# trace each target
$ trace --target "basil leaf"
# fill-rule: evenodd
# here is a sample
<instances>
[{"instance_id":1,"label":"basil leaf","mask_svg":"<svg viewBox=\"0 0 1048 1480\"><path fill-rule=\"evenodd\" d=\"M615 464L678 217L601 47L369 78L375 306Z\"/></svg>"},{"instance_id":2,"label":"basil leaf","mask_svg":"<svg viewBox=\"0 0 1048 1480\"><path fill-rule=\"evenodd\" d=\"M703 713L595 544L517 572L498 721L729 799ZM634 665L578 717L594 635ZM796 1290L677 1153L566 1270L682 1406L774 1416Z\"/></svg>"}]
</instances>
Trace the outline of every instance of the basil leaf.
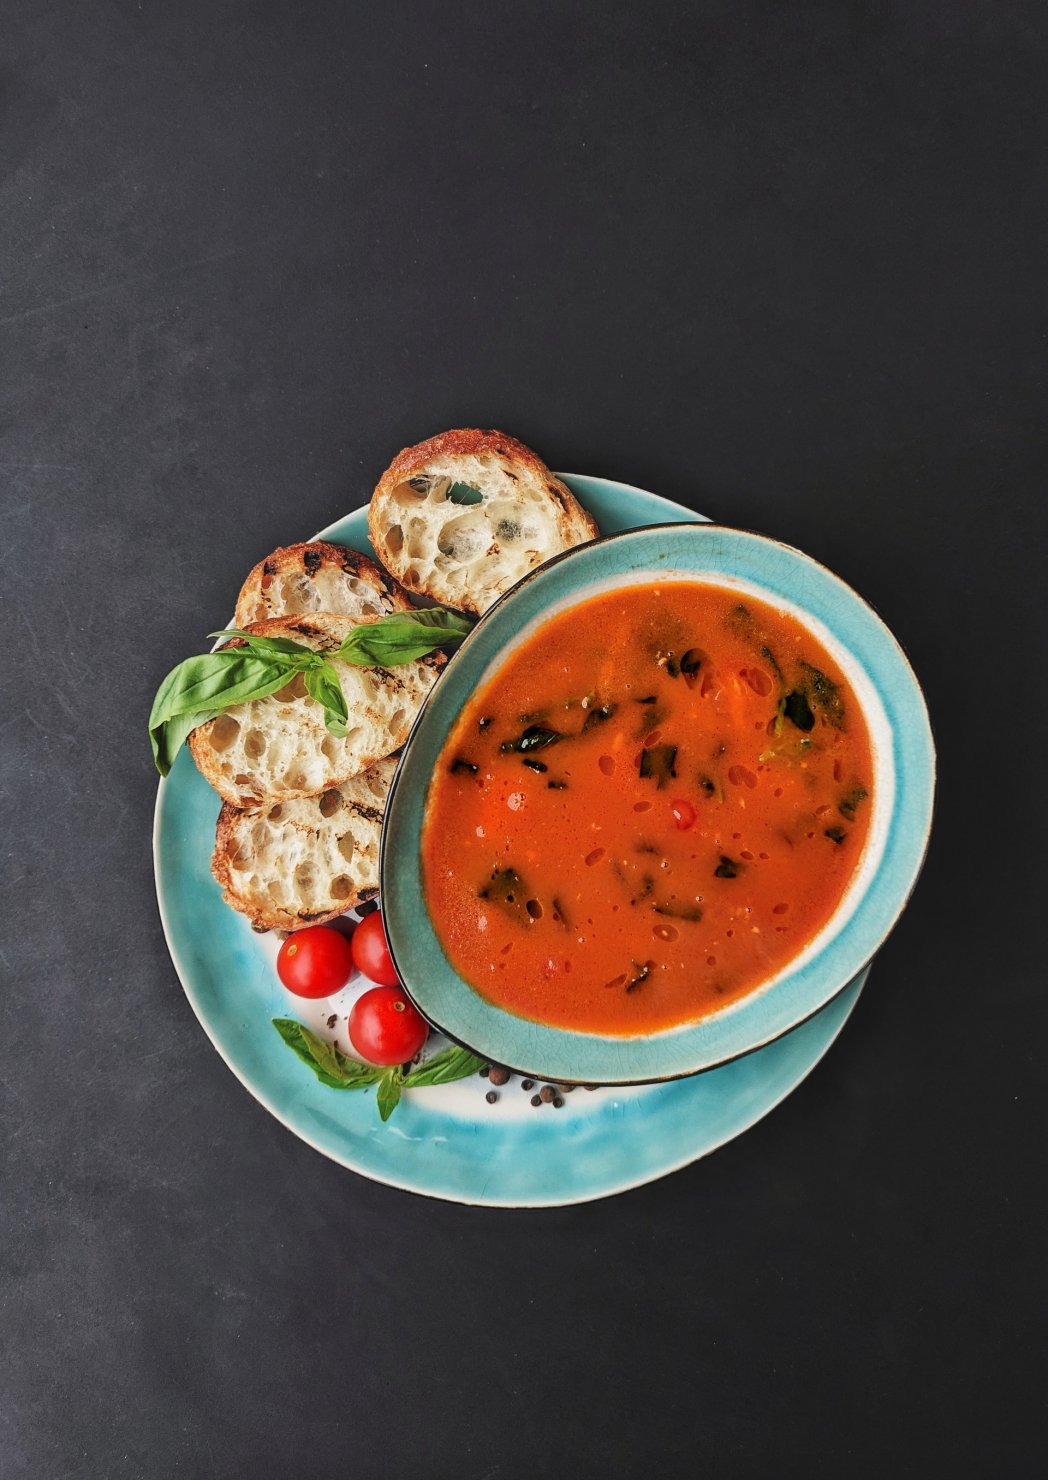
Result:
<instances>
[{"instance_id":1,"label":"basil leaf","mask_svg":"<svg viewBox=\"0 0 1048 1480\"><path fill-rule=\"evenodd\" d=\"M508 867L501 870L494 870L487 884L478 889L478 897L496 904L522 924L529 925L534 921L527 908L527 902L531 897L528 887L515 869Z\"/></svg>"},{"instance_id":2,"label":"basil leaf","mask_svg":"<svg viewBox=\"0 0 1048 1480\"><path fill-rule=\"evenodd\" d=\"M381 1120L386 1123L400 1101L404 1080L400 1068L393 1068L384 1073L378 1083L376 1100Z\"/></svg>"},{"instance_id":3,"label":"basil leaf","mask_svg":"<svg viewBox=\"0 0 1048 1480\"><path fill-rule=\"evenodd\" d=\"M850 822L855 822L857 807L869 796L867 791L862 785L858 784L843 796L838 805L838 811Z\"/></svg>"},{"instance_id":4,"label":"basil leaf","mask_svg":"<svg viewBox=\"0 0 1048 1480\"><path fill-rule=\"evenodd\" d=\"M809 696L811 703L820 711L831 726L838 729L844 729L845 712L838 685L834 683L818 669L802 660L800 664L808 680Z\"/></svg>"},{"instance_id":5,"label":"basil leaf","mask_svg":"<svg viewBox=\"0 0 1048 1480\"><path fill-rule=\"evenodd\" d=\"M236 629L227 629L222 631L209 633L210 638L238 639L251 651L260 656L275 654L296 660L296 665L311 666L322 660L321 655L304 645L288 639L267 637Z\"/></svg>"},{"instance_id":6,"label":"basil leaf","mask_svg":"<svg viewBox=\"0 0 1048 1480\"><path fill-rule=\"evenodd\" d=\"M744 866L727 855L721 855L718 865L714 871L714 875L719 878L730 879L736 878Z\"/></svg>"},{"instance_id":7,"label":"basil leaf","mask_svg":"<svg viewBox=\"0 0 1048 1480\"><path fill-rule=\"evenodd\" d=\"M654 963L643 963L633 962L632 966L636 974L625 983L625 990L628 994L633 991L647 980L650 975L651 967Z\"/></svg>"},{"instance_id":8,"label":"basil leaf","mask_svg":"<svg viewBox=\"0 0 1048 1480\"><path fill-rule=\"evenodd\" d=\"M701 921L703 914L702 906L694 903L680 902L674 899L660 903L656 903L653 907L654 912L660 915L688 922L696 923Z\"/></svg>"},{"instance_id":9,"label":"basil leaf","mask_svg":"<svg viewBox=\"0 0 1048 1480\"><path fill-rule=\"evenodd\" d=\"M719 781L709 774L700 772L697 776L698 784L707 798L715 798L719 803L725 800L723 789Z\"/></svg>"},{"instance_id":10,"label":"basil leaf","mask_svg":"<svg viewBox=\"0 0 1048 1480\"><path fill-rule=\"evenodd\" d=\"M564 737L561 733L538 725L530 725L515 739L503 742L500 747L501 752L510 752L525 753L557 743Z\"/></svg>"},{"instance_id":11,"label":"basil leaf","mask_svg":"<svg viewBox=\"0 0 1048 1480\"><path fill-rule=\"evenodd\" d=\"M181 745L193 729L229 707L271 694L283 687L291 674L277 659L255 657L242 649L228 650L187 659L168 674L157 692L147 724L155 763L161 775L167 775Z\"/></svg>"},{"instance_id":12,"label":"basil leaf","mask_svg":"<svg viewBox=\"0 0 1048 1480\"><path fill-rule=\"evenodd\" d=\"M290 678L288 670L279 660L255 656L242 649L228 649L186 659L168 674L158 689L150 715L150 727L181 714L191 713L210 707L222 709L258 696L261 691L272 692Z\"/></svg>"},{"instance_id":13,"label":"basil leaf","mask_svg":"<svg viewBox=\"0 0 1048 1480\"><path fill-rule=\"evenodd\" d=\"M150 729L150 738L155 766L162 776L168 775L180 748L194 728L217 716L218 710L206 710L174 717Z\"/></svg>"},{"instance_id":14,"label":"basil leaf","mask_svg":"<svg viewBox=\"0 0 1048 1480\"><path fill-rule=\"evenodd\" d=\"M612 703L602 705L597 708L589 710L584 721L581 733L585 735L611 718L616 711L617 705Z\"/></svg>"},{"instance_id":15,"label":"basil leaf","mask_svg":"<svg viewBox=\"0 0 1048 1480\"><path fill-rule=\"evenodd\" d=\"M354 628L347 636L335 656L345 662L358 666L395 666L419 659L440 646L458 644L472 629L472 622L458 614L442 608L433 608L404 613L393 613Z\"/></svg>"},{"instance_id":16,"label":"basil leaf","mask_svg":"<svg viewBox=\"0 0 1048 1480\"><path fill-rule=\"evenodd\" d=\"M805 732L813 730L815 719L812 710L804 693L799 690L795 690L786 696L785 700L781 702L783 715L797 728Z\"/></svg>"},{"instance_id":17,"label":"basil leaf","mask_svg":"<svg viewBox=\"0 0 1048 1480\"><path fill-rule=\"evenodd\" d=\"M304 675L304 682L308 695L324 708L324 723L329 732L343 739L347 734L348 712L344 696L335 671L329 663L321 662L317 667L307 670Z\"/></svg>"},{"instance_id":18,"label":"basil leaf","mask_svg":"<svg viewBox=\"0 0 1048 1480\"><path fill-rule=\"evenodd\" d=\"M767 644L762 644L760 651L761 655L769 663L780 686L784 686L785 682L780 666L773 652Z\"/></svg>"},{"instance_id":19,"label":"basil leaf","mask_svg":"<svg viewBox=\"0 0 1048 1480\"><path fill-rule=\"evenodd\" d=\"M335 1045L299 1025L299 1039L303 1043L315 1065L325 1072L328 1076L341 1082L343 1081Z\"/></svg>"},{"instance_id":20,"label":"basil leaf","mask_svg":"<svg viewBox=\"0 0 1048 1480\"><path fill-rule=\"evenodd\" d=\"M481 491L470 485L455 481L449 486L445 496L447 500L458 505L472 506L482 502L483 498Z\"/></svg>"},{"instance_id":21,"label":"basil leaf","mask_svg":"<svg viewBox=\"0 0 1048 1480\"><path fill-rule=\"evenodd\" d=\"M469 1077L479 1071L486 1061L464 1048L453 1046L435 1055L407 1075L404 1082L407 1087L414 1088L428 1087L449 1083Z\"/></svg>"},{"instance_id":22,"label":"basil leaf","mask_svg":"<svg viewBox=\"0 0 1048 1480\"><path fill-rule=\"evenodd\" d=\"M384 1070L360 1062L342 1054L338 1049L294 1019L273 1019L273 1025L284 1042L314 1073L320 1082L335 1089L359 1089L378 1082L384 1075Z\"/></svg>"},{"instance_id":23,"label":"basil leaf","mask_svg":"<svg viewBox=\"0 0 1048 1480\"><path fill-rule=\"evenodd\" d=\"M643 778L656 780L658 789L663 789L671 779L676 778L675 761L678 747L667 744L656 744L642 750L639 775Z\"/></svg>"}]
</instances>

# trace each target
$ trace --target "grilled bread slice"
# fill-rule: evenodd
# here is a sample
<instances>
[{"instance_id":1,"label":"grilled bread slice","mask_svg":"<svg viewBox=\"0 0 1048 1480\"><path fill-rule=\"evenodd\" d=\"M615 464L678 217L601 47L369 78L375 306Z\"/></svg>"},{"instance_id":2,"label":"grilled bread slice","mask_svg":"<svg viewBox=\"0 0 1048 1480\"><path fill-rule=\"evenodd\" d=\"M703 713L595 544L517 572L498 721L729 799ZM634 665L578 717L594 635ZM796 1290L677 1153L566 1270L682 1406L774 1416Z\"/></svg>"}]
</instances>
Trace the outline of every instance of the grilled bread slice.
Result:
<instances>
[{"instance_id":1,"label":"grilled bread slice","mask_svg":"<svg viewBox=\"0 0 1048 1480\"><path fill-rule=\"evenodd\" d=\"M377 615L410 609L405 593L371 558L345 547L317 541L278 548L252 569L237 599L235 625L243 629L252 623L280 616L327 612L350 615Z\"/></svg>"},{"instance_id":2,"label":"grilled bread slice","mask_svg":"<svg viewBox=\"0 0 1048 1480\"><path fill-rule=\"evenodd\" d=\"M405 588L452 607L479 615L533 567L559 552L595 538L597 524L533 451L502 432L459 428L401 451L383 475L369 505L369 536L380 561Z\"/></svg>"},{"instance_id":3,"label":"grilled bread slice","mask_svg":"<svg viewBox=\"0 0 1048 1480\"><path fill-rule=\"evenodd\" d=\"M390 756L353 778L316 796L278 802L267 807L241 809L224 802L219 816L211 868L227 903L248 917L255 930L290 930L331 920L377 893L379 842L384 807L398 759Z\"/></svg>"},{"instance_id":4,"label":"grilled bread slice","mask_svg":"<svg viewBox=\"0 0 1048 1480\"><path fill-rule=\"evenodd\" d=\"M347 737L341 739L325 729L323 708L307 695L300 673L274 695L234 706L193 730L187 742L199 770L224 799L236 808L312 795L341 785L400 747L405 742L410 726L446 660L440 652L392 668L352 666L331 657L348 709ZM288 638L330 656L353 628L379 619L319 613L308 617L283 617L252 624L250 631L259 636Z\"/></svg>"}]
</instances>

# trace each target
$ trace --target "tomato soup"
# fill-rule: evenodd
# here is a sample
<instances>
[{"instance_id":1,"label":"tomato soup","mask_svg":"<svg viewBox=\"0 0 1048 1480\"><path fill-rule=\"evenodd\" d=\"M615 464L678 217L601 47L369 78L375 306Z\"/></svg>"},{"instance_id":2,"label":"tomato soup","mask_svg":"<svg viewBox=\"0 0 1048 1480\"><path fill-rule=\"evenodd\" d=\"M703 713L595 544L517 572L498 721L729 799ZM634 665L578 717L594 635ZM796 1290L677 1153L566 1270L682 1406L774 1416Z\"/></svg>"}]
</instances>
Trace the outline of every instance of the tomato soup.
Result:
<instances>
[{"instance_id":1,"label":"tomato soup","mask_svg":"<svg viewBox=\"0 0 1048 1480\"><path fill-rule=\"evenodd\" d=\"M831 916L855 872L869 827L873 771L869 734L856 698L834 660L798 620L756 599L713 585L669 580L600 594L550 618L520 645L464 708L442 751L429 789L421 845L426 903L437 934L454 969L484 997L521 1017L579 1030L633 1036L701 1018L770 978L800 952Z\"/></svg>"}]
</instances>

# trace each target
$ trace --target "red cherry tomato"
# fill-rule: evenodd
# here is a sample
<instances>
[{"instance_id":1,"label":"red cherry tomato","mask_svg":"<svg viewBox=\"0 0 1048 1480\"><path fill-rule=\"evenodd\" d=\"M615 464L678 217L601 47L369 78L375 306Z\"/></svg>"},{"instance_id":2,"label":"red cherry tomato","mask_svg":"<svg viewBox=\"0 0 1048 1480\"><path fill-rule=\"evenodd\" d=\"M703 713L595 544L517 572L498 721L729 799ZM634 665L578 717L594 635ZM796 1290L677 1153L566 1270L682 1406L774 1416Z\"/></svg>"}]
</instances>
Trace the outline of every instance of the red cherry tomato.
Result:
<instances>
[{"instance_id":1,"label":"red cherry tomato","mask_svg":"<svg viewBox=\"0 0 1048 1480\"><path fill-rule=\"evenodd\" d=\"M312 926L294 932L281 946L277 960L277 971L283 985L294 994L308 998L323 998L334 994L345 986L353 972L353 953L350 941L337 930L323 926Z\"/></svg>"},{"instance_id":2,"label":"red cherry tomato","mask_svg":"<svg viewBox=\"0 0 1048 1480\"><path fill-rule=\"evenodd\" d=\"M385 986L397 986L398 979L385 935L380 911L375 911L362 918L352 937L352 953L353 961L359 971L371 980Z\"/></svg>"},{"instance_id":3,"label":"red cherry tomato","mask_svg":"<svg viewBox=\"0 0 1048 1480\"><path fill-rule=\"evenodd\" d=\"M671 804L671 811L676 823L676 827L680 830L687 830L691 828L697 819L697 812L693 805L686 799L676 799Z\"/></svg>"},{"instance_id":4,"label":"red cherry tomato","mask_svg":"<svg viewBox=\"0 0 1048 1480\"><path fill-rule=\"evenodd\" d=\"M419 1052L428 1037L428 1026L400 987L378 985L364 993L355 1004L349 1016L348 1033L352 1047L363 1059L380 1066L390 1066L405 1063Z\"/></svg>"}]
</instances>

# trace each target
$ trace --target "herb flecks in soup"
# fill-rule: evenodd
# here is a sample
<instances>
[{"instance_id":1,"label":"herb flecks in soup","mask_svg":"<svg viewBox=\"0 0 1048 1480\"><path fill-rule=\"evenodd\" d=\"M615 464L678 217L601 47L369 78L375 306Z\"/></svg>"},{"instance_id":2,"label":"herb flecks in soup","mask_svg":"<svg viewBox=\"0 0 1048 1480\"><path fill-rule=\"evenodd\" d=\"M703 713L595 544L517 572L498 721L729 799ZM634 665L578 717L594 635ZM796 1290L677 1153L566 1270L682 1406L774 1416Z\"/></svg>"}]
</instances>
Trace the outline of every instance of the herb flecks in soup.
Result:
<instances>
[{"instance_id":1,"label":"herb flecks in soup","mask_svg":"<svg viewBox=\"0 0 1048 1480\"><path fill-rule=\"evenodd\" d=\"M765 981L802 950L830 917L853 876L869 826L873 771L868 733L859 705L837 665L799 621L756 600L707 584L668 582L599 595L551 618L519 647L463 710L443 750L429 792L421 847L427 903L437 933L454 968L485 997L526 1018L575 1029L630 1035L698 1019Z\"/></svg>"}]
</instances>

